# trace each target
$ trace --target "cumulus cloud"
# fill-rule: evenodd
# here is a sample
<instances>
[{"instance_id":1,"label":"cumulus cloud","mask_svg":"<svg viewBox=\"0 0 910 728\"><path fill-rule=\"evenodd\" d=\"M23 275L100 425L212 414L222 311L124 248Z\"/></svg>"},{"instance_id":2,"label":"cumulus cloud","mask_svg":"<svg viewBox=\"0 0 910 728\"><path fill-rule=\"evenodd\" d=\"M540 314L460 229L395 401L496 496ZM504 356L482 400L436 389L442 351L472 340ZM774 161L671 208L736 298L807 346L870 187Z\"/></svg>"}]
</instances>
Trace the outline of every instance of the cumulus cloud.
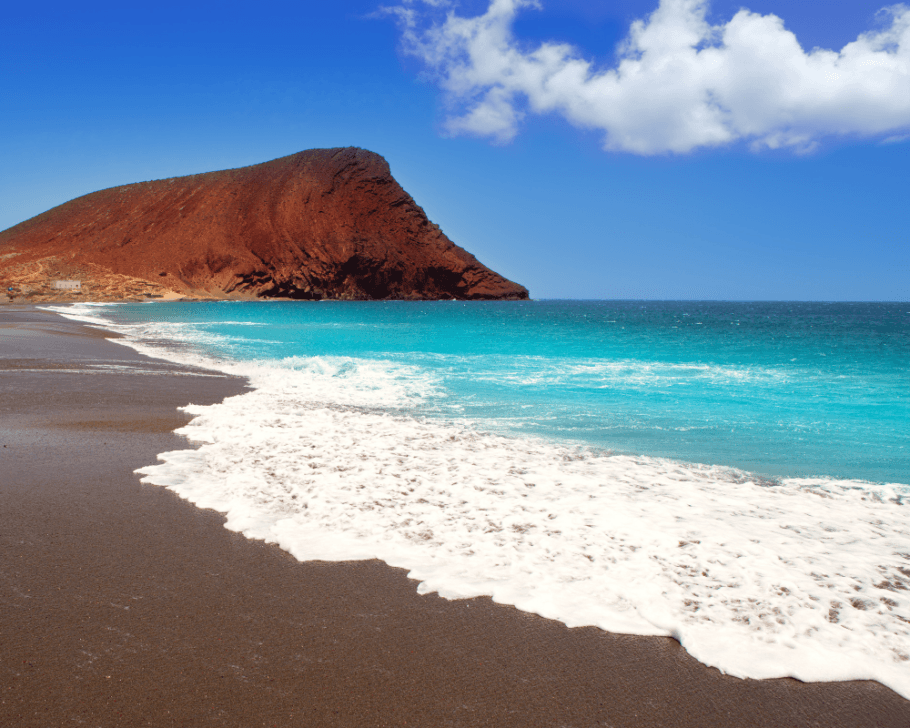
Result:
<instances>
[{"instance_id":1,"label":"cumulus cloud","mask_svg":"<svg viewBox=\"0 0 910 728\"><path fill-rule=\"evenodd\" d=\"M536 0L491 0L485 14L463 18L450 0L404 0L404 4L384 10L397 16L401 28L405 52L418 58L444 94L447 113L444 125L448 133L478 135L504 144L515 137L526 114L558 114L577 127L602 131L605 149L643 154L678 153L746 141L754 148L790 148L800 152L811 151L824 137L889 135L894 140L910 129L910 7L900 4L880 10L880 29L862 34L839 51L816 49L806 52L778 16L758 14L742 9L726 24L712 25L706 20L707 0L662 0L651 16L633 23L612 68L598 69L571 45L550 43L529 47L514 36L511 26L520 11L541 6Z\"/></svg>"}]
</instances>

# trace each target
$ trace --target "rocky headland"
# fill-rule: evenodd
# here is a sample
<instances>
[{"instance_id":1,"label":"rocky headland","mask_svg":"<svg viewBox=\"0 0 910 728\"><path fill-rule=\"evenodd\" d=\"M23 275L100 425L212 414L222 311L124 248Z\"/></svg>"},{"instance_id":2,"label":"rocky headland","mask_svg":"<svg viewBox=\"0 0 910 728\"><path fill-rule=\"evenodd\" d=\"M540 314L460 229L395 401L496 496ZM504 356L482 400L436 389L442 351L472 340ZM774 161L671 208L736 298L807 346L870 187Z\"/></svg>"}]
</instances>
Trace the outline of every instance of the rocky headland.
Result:
<instances>
[{"instance_id":1,"label":"rocky headland","mask_svg":"<svg viewBox=\"0 0 910 728\"><path fill-rule=\"evenodd\" d=\"M492 271L448 239L392 177L388 163L380 155L358 148L310 150L249 167L120 186L92 193L66 203L0 233L0 286L13 297L28 300L123 300L149 298L257 299L262 298L374 300L381 299L434 299L491 300L528 299L528 290ZM79 291L60 289L63 281L79 281Z\"/></svg>"}]
</instances>

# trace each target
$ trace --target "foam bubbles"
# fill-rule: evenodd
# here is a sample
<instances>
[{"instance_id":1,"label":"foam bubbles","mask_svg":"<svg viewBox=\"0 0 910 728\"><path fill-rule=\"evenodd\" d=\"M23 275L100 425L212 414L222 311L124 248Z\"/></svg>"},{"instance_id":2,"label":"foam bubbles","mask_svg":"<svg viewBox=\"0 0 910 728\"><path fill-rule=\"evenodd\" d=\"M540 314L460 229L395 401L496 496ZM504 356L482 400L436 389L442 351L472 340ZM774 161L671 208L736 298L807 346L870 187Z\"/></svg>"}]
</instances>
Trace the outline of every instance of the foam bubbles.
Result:
<instances>
[{"instance_id":1,"label":"foam bubbles","mask_svg":"<svg viewBox=\"0 0 910 728\"><path fill-rule=\"evenodd\" d=\"M620 456L479 432L466 425L393 415L361 406L317 403L286 378L217 405L186 408L196 418L180 432L203 444L200 449L162 454L161 464L141 469L144 481L167 486L194 503L227 513L227 528L280 545L300 559L344 560L374 558L408 569L419 590L457 599L481 595L573 626L594 625L615 632L675 636L693 656L728 673L753 679L791 675L803 680L876 679L910 698L910 600L905 595L910 582L910 532L902 502L904 487L820 480L763 482L741 471L642 457Z\"/></svg>"}]
</instances>

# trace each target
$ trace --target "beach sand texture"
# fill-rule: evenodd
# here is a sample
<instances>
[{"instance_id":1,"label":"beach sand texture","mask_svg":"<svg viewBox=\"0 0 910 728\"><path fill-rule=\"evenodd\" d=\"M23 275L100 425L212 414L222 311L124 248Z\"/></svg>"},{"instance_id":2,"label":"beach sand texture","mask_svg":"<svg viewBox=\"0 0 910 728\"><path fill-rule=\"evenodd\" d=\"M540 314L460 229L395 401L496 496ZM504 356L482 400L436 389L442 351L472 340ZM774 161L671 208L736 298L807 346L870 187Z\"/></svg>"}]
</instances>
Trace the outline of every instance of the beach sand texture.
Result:
<instances>
[{"instance_id":1,"label":"beach sand texture","mask_svg":"<svg viewBox=\"0 0 910 728\"><path fill-rule=\"evenodd\" d=\"M300 563L279 549L225 530L221 514L195 508L164 488L141 484L133 469L155 462L157 453L191 445L171 431L188 421L176 408L187 403L208 404L244 390L244 381L144 357L105 338L104 333L32 307L0 306L0 726L400 726L910 726L910 702L873 682L803 684L793 680L741 681L699 664L671 639L616 635L591 628L575 629L481 599L447 601L434 595L419 596L403 571L378 562Z\"/></svg>"}]
</instances>

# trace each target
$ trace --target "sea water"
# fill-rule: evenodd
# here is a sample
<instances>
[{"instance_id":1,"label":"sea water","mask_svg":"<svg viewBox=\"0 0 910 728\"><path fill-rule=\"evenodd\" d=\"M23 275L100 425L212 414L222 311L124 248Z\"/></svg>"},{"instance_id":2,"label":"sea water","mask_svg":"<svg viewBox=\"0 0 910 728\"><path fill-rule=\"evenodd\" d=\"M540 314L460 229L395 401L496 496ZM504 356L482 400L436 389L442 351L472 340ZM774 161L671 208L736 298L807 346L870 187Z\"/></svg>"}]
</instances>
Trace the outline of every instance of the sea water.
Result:
<instances>
[{"instance_id":1,"label":"sea water","mask_svg":"<svg viewBox=\"0 0 910 728\"><path fill-rule=\"evenodd\" d=\"M379 559L408 570L419 591L456 599L483 595L571 626L592 625L616 632L673 636L700 661L742 678L790 676L805 680L875 679L910 697L910 304L539 301L472 303L452 302L232 302L75 305L54 310L125 333L124 343L152 355L246 376L253 390L215 405L185 407L195 418L180 431L201 447L165 453L141 471L145 482L169 487L198 506L223 511L230 529L278 544L301 560Z\"/></svg>"}]
</instances>

